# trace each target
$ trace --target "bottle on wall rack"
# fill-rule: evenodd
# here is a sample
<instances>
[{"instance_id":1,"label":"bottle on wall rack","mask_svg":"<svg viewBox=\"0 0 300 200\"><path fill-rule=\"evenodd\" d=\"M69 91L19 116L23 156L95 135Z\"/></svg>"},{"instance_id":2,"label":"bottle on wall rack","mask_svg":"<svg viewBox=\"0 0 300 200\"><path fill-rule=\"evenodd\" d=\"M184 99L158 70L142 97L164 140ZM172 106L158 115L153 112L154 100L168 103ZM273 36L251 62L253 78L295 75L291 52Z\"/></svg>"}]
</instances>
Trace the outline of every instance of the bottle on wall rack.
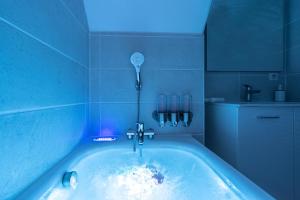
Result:
<instances>
[{"instance_id":1,"label":"bottle on wall rack","mask_svg":"<svg viewBox=\"0 0 300 200\"><path fill-rule=\"evenodd\" d=\"M191 120L191 110L192 100L192 96L190 94L186 94L182 96L181 97L182 114L181 118L182 117L183 124L185 127L189 126L189 124Z\"/></svg>"},{"instance_id":2,"label":"bottle on wall rack","mask_svg":"<svg viewBox=\"0 0 300 200\"><path fill-rule=\"evenodd\" d=\"M163 94L161 94L158 96L157 105L157 111L158 119L160 127L164 127L167 120L167 96Z\"/></svg>"},{"instance_id":3,"label":"bottle on wall rack","mask_svg":"<svg viewBox=\"0 0 300 200\"><path fill-rule=\"evenodd\" d=\"M169 103L170 107L169 111L170 109L170 116L171 126L176 127L178 124L178 120L179 104L179 96L174 94L170 96L170 101Z\"/></svg>"}]
</instances>

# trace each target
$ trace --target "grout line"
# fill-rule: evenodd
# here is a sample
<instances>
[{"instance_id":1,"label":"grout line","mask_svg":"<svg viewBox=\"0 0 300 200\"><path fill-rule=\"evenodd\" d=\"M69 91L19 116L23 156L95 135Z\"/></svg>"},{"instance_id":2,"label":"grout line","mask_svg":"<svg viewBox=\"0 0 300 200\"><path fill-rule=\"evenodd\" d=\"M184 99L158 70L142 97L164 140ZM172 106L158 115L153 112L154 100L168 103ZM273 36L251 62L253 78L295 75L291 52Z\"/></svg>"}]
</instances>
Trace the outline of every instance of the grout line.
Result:
<instances>
[{"instance_id":1,"label":"grout line","mask_svg":"<svg viewBox=\"0 0 300 200\"><path fill-rule=\"evenodd\" d=\"M287 90L287 81L288 83L287 78L287 53L288 55L287 48L287 29L288 29L286 25L287 19L287 10L288 12L287 6L288 5L284 4L283 9L284 16L283 17L284 22L283 33L283 71L281 72L283 75L284 89Z\"/></svg>"},{"instance_id":2,"label":"grout line","mask_svg":"<svg viewBox=\"0 0 300 200\"><path fill-rule=\"evenodd\" d=\"M88 101L89 99L88 106L88 131L90 131L89 128L90 130L91 120L91 112L92 114L91 107L91 96L92 92L91 85L91 67L90 69L91 63L91 46L92 48L91 41L91 34L89 31L89 70L88 68L89 72L89 94Z\"/></svg>"},{"instance_id":3,"label":"grout line","mask_svg":"<svg viewBox=\"0 0 300 200\"><path fill-rule=\"evenodd\" d=\"M101 126L103 126L102 121L102 113L103 115L102 110L101 104L98 105L99 112L98 113L99 117L99 121L98 121L100 129L100 131L101 131L103 127Z\"/></svg>"},{"instance_id":4,"label":"grout line","mask_svg":"<svg viewBox=\"0 0 300 200\"><path fill-rule=\"evenodd\" d=\"M295 45L291 47L285 49L285 53L286 52L296 49L300 48L300 44L296 45Z\"/></svg>"},{"instance_id":5,"label":"grout line","mask_svg":"<svg viewBox=\"0 0 300 200\"><path fill-rule=\"evenodd\" d=\"M120 37L120 36L125 37L141 37L154 38L159 37L159 38L163 37L172 38L186 38L193 39L197 38L198 39L203 37L203 35L202 34L188 33L177 34L175 33L156 33L138 32L103 32L91 31L91 33L97 35L107 37L115 36Z\"/></svg>"},{"instance_id":6,"label":"grout line","mask_svg":"<svg viewBox=\"0 0 300 200\"><path fill-rule=\"evenodd\" d=\"M78 23L83 30L88 33L89 33L89 30L83 25L85 24L82 24L78 18L77 18L73 12L69 7L70 6L66 6L68 5L63 1L65 0L59 0L61 3L68 11L72 16Z\"/></svg>"},{"instance_id":7,"label":"grout line","mask_svg":"<svg viewBox=\"0 0 300 200\"><path fill-rule=\"evenodd\" d=\"M296 142L295 136L296 138L295 131L295 124L296 116L296 112L294 109L293 116L293 132L292 147L292 171L295 176L296 171L295 166L295 158L296 160L295 149L296 145L295 140ZM294 175L293 177L293 181L292 179L294 187L293 188L293 199L295 199L296 193L295 189L296 183L296 179Z\"/></svg>"},{"instance_id":8,"label":"grout line","mask_svg":"<svg viewBox=\"0 0 300 200\"><path fill-rule=\"evenodd\" d=\"M262 68L260 67L265 68L281 68L282 66L283 65L274 66L276 65L272 66L256 66L246 65L248 66L244 66L242 67L249 68ZM226 71L219 71L221 70L217 71L218 70L212 71L208 71L211 72L251 72L249 73L255 72L253 73L258 72L270 72L270 71L265 70L267 71L239 71L235 69L234 70ZM224 66L211 66L211 68L218 68L216 69L225 68L230 68L233 66L228 66L222 65ZM276 70L272 70L271 72L277 72L276 71ZM282 53L284 53L283 51Z\"/></svg>"},{"instance_id":9,"label":"grout line","mask_svg":"<svg viewBox=\"0 0 300 200\"><path fill-rule=\"evenodd\" d=\"M94 104L135 104L138 102L136 101L92 101L87 103ZM155 104L158 102L154 101L141 101L141 104ZM198 104L200 105L205 103L202 101L192 101L192 104Z\"/></svg>"},{"instance_id":10,"label":"grout line","mask_svg":"<svg viewBox=\"0 0 300 200\"><path fill-rule=\"evenodd\" d=\"M102 68L102 53L103 49L102 45L103 41L103 37L101 37L97 36L96 39L97 44L96 47L97 53L99 57L96 64ZM99 120L98 122L100 130L101 132L103 128L102 118L103 116L103 110L102 105L104 104L97 104ZM97 76L97 86L98 84L100 89L101 87L101 82L103 78L102 77L103 73L100 71ZM101 99L103 94L99 93L100 99Z\"/></svg>"},{"instance_id":11,"label":"grout line","mask_svg":"<svg viewBox=\"0 0 300 200\"><path fill-rule=\"evenodd\" d=\"M15 110L6 111L0 112L0 116L7 115L23 113L30 112L46 110L58 108L67 107L83 105L85 105L88 103L75 103L73 104L56 105L54 106L48 106L36 108L21 109Z\"/></svg>"},{"instance_id":12,"label":"grout line","mask_svg":"<svg viewBox=\"0 0 300 200\"><path fill-rule=\"evenodd\" d=\"M285 75L290 76L299 76L300 74L300 72L287 72L287 74Z\"/></svg>"},{"instance_id":13,"label":"grout line","mask_svg":"<svg viewBox=\"0 0 300 200\"><path fill-rule=\"evenodd\" d=\"M91 102L90 104L91 100L91 75L90 77L91 71L90 67L91 65L91 35L89 31L88 36L88 55L89 53L88 58L88 88L89 86L88 91L88 107L87 118L87 122L88 132L91 130L89 130L90 128L90 123L91 119L90 121L91 111Z\"/></svg>"},{"instance_id":14,"label":"grout line","mask_svg":"<svg viewBox=\"0 0 300 200\"><path fill-rule=\"evenodd\" d=\"M193 68L167 68L165 65L165 68L144 68L145 71L203 71L205 70L201 67ZM127 68L123 67L124 68L120 67L110 67L112 68L107 67L103 68L104 67L91 67L90 69L94 70L109 71L116 71L120 70L131 71L134 69L131 67L125 67Z\"/></svg>"},{"instance_id":15,"label":"grout line","mask_svg":"<svg viewBox=\"0 0 300 200\"><path fill-rule=\"evenodd\" d=\"M238 88L238 94L237 99L241 100L241 88L242 87L241 83L242 85L241 80L241 76L242 76L241 72L238 72L238 86L239 90Z\"/></svg>"},{"instance_id":16,"label":"grout line","mask_svg":"<svg viewBox=\"0 0 300 200\"><path fill-rule=\"evenodd\" d=\"M14 28L19 31L23 33L29 37L40 43L54 51L62 55L75 63L76 63L81 66L85 68L85 69L89 69L87 67L76 60L70 56L69 56L56 48L45 42L39 39L33 35L20 28L16 25L12 23L1 17L0 18L1 22L2 21L13 28Z\"/></svg>"},{"instance_id":17,"label":"grout line","mask_svg":"<svg viewBox=\"0 0 300 200\"><path fill-rule=\"evenodd\" d=\"M287 26L288 26L292 24L297 23L300 21L300 17L294 19L293 20L289 21L284 25Z\"/></svg>"}]
</instances>

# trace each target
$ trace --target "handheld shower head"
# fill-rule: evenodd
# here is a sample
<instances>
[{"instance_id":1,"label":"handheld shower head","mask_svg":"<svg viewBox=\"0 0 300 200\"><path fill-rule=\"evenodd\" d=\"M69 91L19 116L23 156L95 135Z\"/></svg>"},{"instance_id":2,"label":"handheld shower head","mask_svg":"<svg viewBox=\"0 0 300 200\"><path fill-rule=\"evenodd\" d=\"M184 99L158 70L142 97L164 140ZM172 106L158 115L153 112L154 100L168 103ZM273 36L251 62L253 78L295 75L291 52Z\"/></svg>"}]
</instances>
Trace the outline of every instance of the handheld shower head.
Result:
<instances>
[{"instance_id":1,"label":"handheld shower head","mask_svg":"<svg viewBox=\"0 0 300 200\"><path fill-rule=\"evenodd\" d=\"M141 87L140 80L140 74L141 66L144 62L144 56L143 54L139 52L136 52L132 54L130 59L131 61L131 62L135 68L136 72L137 80L137 88L139 89Z\"/></svg>"}]
</instances>

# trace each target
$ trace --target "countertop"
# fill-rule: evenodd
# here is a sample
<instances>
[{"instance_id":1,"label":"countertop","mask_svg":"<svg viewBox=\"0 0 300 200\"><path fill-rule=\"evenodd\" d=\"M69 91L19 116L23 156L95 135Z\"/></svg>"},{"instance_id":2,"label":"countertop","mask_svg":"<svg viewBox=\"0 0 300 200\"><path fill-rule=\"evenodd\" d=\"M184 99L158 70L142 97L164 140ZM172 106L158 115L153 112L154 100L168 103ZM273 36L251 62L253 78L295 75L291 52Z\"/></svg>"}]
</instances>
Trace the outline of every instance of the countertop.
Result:
<instances>
[{"instance_id":1,"label":"countertop","mask_svg":"<svg viewBox=\"0 0 300 200\"><path fill-rule=\"evenodd\" d=\"M300 102L209 102L205 104L228 106L243 107L300 107Z\"/></svg>"}]
</instances>

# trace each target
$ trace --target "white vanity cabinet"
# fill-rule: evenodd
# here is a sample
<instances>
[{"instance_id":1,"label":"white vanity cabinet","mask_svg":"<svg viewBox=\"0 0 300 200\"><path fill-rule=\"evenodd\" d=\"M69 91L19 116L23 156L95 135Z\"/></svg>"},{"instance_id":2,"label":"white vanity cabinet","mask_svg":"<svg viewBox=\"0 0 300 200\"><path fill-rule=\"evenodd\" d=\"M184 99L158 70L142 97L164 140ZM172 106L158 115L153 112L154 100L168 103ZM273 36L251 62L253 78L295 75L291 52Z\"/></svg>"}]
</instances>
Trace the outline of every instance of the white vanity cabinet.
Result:
<instances>
[{"instance_id":1,"label":"white vanity cabinet","mask_svg":"<svg viewBox=\"0 0 300 200\"><path fill-rule=\"evenodd\" d=\"M254 182L272 195L277 199L282 199L286 200L295 199L300 199L300 107L297 109L298 104L261 104L247 103L240 104L217 103L213 104L208 104L206 108L206 129L205 142L206 146L212 150L222 158L228 162Z\"/></svg>"},{"instance_id":2,"label":"white vanity cabinet","mask_svg":"<svg viewBox=\"0 0 300 200\"><path fill-rule=\"evenodd\" d=\"M292 199L293 191L293 111L285 108L257 108L243 107L239 109L239 114L237 156L237 168L240 171L272 195L279 199Z\"/></svg>"},{"instance_id":3,"label":"white vanity cabinet","mask_svg":"<svg viewBox=\"0 0 300 200\"><path fill-rule=\"evenodd\" d=\"M295 199L300 199L300 108L295 111L295 121L294 125L295 129L294 136L294 149L295 167L294 166L295 173L294 177L295 185Z\"/></svg>"}]
</instances>

